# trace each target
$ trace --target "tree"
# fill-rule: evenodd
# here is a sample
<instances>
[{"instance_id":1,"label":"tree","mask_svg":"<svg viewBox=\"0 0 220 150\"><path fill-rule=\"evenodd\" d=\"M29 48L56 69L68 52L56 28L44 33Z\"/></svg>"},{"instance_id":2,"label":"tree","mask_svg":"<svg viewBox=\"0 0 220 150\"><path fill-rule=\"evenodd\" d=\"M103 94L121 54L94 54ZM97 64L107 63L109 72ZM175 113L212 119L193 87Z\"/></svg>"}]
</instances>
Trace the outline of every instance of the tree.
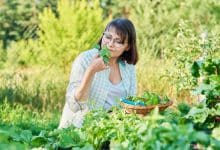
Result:
<instances>
[{"instance_id":1,"label":"tree","mask_svg":"<svg viewBox=\"0 0 220 150\"><path fill-rule=\"evenodd\" d=\"M4 49L9 45L11 41L17 41L21 39L35 38L36 36L36 31L38 27L38 14L46 7L51 7L54 13L56 10L56 6L57 0L44 0L40 1L26 0L25 1L21 0L4 0L6 1L1 1L0 6L0 40L2 40Z\"/></svg>"}]
</instances>

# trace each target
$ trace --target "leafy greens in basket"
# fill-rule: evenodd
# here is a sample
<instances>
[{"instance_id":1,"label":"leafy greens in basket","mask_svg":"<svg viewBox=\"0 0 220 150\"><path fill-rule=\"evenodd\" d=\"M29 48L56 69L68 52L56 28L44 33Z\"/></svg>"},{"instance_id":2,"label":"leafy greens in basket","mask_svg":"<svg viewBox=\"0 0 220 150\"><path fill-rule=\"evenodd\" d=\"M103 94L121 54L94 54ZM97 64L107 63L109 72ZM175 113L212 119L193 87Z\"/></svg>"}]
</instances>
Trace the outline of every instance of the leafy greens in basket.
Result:
<instances>
[{"instance_id":1,"label":"leafy greens in basket","mask_svg":"<svg viewBox=\"0 0 220 150\"><path fill-rule=\"evenodd\" d=\"M137 102L141 103L141 102L145 104L145 106L155 105L162 104L167 104L165 103L169 102L169 98L167 96L161 97L156 94L157 93L149 92L145 91L140 97L136 96L129 96L125 99L135 102Z\"/></svg>"}]
</instances>

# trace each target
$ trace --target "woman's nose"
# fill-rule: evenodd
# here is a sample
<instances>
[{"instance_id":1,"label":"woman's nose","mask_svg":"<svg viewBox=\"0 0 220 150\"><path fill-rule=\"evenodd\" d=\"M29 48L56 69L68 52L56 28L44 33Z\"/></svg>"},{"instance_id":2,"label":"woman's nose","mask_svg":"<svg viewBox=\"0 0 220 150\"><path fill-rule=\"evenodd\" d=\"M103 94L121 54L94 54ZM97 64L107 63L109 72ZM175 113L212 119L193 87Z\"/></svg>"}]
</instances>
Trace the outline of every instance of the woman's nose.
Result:
<instances>
[{"instance_id":1,"label":"woman's nose","mask_svg":"<svg viewBox=\"0 0 220 150\"><path fill-rule=\"evenodd\" d=\"M114 40L111 39L108 43L109 46L114 46Z\"/></svg>"}]
</instances>

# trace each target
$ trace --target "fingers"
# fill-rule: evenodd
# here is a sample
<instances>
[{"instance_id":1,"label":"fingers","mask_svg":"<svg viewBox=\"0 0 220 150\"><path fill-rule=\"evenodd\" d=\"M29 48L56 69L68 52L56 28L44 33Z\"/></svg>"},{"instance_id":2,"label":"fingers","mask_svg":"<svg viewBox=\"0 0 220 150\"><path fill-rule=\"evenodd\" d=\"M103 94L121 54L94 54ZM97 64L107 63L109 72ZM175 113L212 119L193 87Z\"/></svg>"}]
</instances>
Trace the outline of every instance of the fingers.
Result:
<instances>
[{"instance_id":1,"label":"fingers","mask_svg":"<svg viewBox=\"0 0 220 150\"><path fill-rule=\"evenodd\" d=\"M105 68L103 69L107 69L110 68L109 65L105 65Z\"/></svg>"},{"instance_id":2,"label":"fingers","mask_svg":"<svg viewBox=\"0 0 220 150\"><path fill-rule=\"evenodd\" d=\"M96 54L93 58L95 59L100 57L99 54Z\"/></svg>"},{"instance_id":3,"label":"fingers","mask_svg":"<svg viewBox=\"0 0 220 150\"><path fill-rule=\"evenodd\" d=\"M90 65L90 69L94 71L92 72L98 72L109 68L109 66L105 64L102 58L103 57L98 56L100 55L95 55L93 58L93 59Z\"/></svg>"},{"instance_id":4,"label":"fingers","mask_svg":"<svg viewBox=\"0 0 220 150\"><path fill-rule=\"evenodd\" d=\"M98 55L100 54L96 54L93 58L93 62L97 62L96 63L104 65L104 63L103 58Z\"/></svg>"}]
</instances>

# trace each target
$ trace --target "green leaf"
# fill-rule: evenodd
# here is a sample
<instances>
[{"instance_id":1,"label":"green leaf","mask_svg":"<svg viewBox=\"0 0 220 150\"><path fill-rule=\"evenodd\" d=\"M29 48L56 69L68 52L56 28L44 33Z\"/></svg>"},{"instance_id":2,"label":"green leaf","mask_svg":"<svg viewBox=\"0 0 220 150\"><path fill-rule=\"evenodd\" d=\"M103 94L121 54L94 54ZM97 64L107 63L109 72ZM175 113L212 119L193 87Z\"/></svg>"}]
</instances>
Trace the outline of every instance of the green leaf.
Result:
<instances>
[{"instance_id":1,"label":"green leaf","mask_svg":"<svg viewBox=\"0 0 220 150\"><path fill-rule=\"evenodd\" d=\"M192 76L197 78L200 77L199 70L200 69L199 65L196 61L194 62L193 63L191 68L191 72Z\"/></svg>"},{"instance_id":2,"label":"green leaf","mask_svg":"<svg viewBox=\"0 0 220 150\"><path fill-rule=\"evenodd\" d=\"M209 115L207 109L209 108L204 107L200 108L196 107L192 107L189 112L185 117L188 118L194 119L192 120L196 123L204 123L208 116Z\"/></svg>"},{"instance_id":3,"label":"green leaf","mask_svg":"<svg viewBox=\"0 0 220 150\"><path fill-rule=\"evenodd\" d=\"M217 140L212 138L211 141L211 146L212 148L217 150L220 149L220 140Z\"/></svg>"},{"instance_id":4,"label":"green leaf","mask_svg":"<svg viewBox=\"0 0 220 150\"><path fill-rule=\"evenodd\" d=\"M111 56L109 49L105 46L99 51L99 55L102 57L105 64L108 64L109 60Z\"/></svg>"},{"instance_id":5,"label":"green leaf","mask_svg":"<svg viewBox=\"0 0 220 150\"><path fill-rule=\"evenodd\" d=\"M63 148L73 147L75 144L75 143L70 135L62 135L62 138L60 140L60 146Z\"/></svg>"},{"instance_id":6,"label":"green leaf","mask_svg":"<svg viewBox=\"0 0 220 150\"><path fill-rule=\"evenodd\" d=\"M195 132L194 134L194 138L196 141L197 142L201 143L199 144L203 144L207 146L208 146L210 142L210 136L206 134L203 132L197 131L199 132Z\"/></svg>"},{"instance_id":7,"label":"green leaf","mask_svg":"<svg viewBox=\"0 0 220 150\"><path fill-rule=\"evenodd\" d=\"M23 130L20 135L22 141L27 142L27 143L31 142L32 136L32 132L29 130Z\"/></svg>"},{"instance_id":8,"label":"green leaf","mask_svg":"<svg viewBox=\"0 0 220 150\"><path fill-rule=\"evenodd\" d=\"M177 107L179 111L183 114L187 114L190 110L190 106L187 104L183 102L179 104L178 105Z\"/></svg>"},{"instance_id":9,"label":"green leaf","mask_svg":"<svg viewBox=\"0 0 220 150\"><path fill-rule=\"evenodd\" d=\"M32 146L37 147L44 145L47 143L47 138L42 136L34 136L33 138L32 136L31 144Z\"/></svg>"},{"instance_id":10,"label":"green leaf","mask_svg":"<svg viewBox=\"0 0 220 150\"><path fill-rule=\"evenodd\" d=\"M0 149L3 150L27 150L31 148L26 147L28 146L20 143L14 142L9 143L5 144L7 143L1 143L0 141Z\"/></svg>"},{"instance_id":11,"label":"green leaf","mask_svg":"<svg viewBox=\"0 0 220 150\"><path fill-rule=\"evenodd\" d=\"M95 44L93 47L97 49L100 49L100 45L99 44Z\"/></svg>"},{"instance_id":12,"label":"green leaf","mask_svg":"<svg viewBox=\"0 0 220 150\"><path fill-rule=\"evenodd\" d=\"M213 129L212 133L212 137L216 138L215 139L220 141L220 127L217 127Z\"/></svg>"}]
</instances>

